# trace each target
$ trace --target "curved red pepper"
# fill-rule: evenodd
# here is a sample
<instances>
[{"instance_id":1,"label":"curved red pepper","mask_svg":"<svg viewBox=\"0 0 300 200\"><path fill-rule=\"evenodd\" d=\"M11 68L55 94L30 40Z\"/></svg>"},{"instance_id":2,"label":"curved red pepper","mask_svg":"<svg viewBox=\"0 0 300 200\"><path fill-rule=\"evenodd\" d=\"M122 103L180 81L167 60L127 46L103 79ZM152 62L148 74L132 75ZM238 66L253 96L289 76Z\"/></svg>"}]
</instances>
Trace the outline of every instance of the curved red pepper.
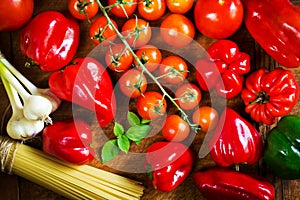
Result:
<instances>
[{"instance_id":1,"label":"curved red pepper","mask_svg":"<svg viewBox=\"0 0 300 200\"><path fill-rule=\"evenodd\" d=\"M262 154L263 145L261 137L259 133L249 122L244 119L235 111L228 107L223 111L220 120L210 141L210 147L211 149L210 154L212 158L218 165L226 167L235 164L241 164L245 163L250 164L256 163L260 158Z\"/></svg>"},{"instance_id":2,"label":"curved red pepper","mask_svg":"<svg viewBox=\"0 0 300 200\"><path fill-rule=\"evenodd\" d=\"M43 71L55 71L63 67L69 63L73 58L76 53L78 47L80 34L79 25L73 20L67 18L59 12L55 11L46 11L41 13L36 16L30 21L28 25L23 28L20 33L20 46L22 54L33 61L36 65L37 63Z\"/></svg>"},{"instance_id":3,"label":"curved red pepper","mask_svg":"<svg viewBox=\"0 0 300 200\"><path fill-rule=\"evenodd\" d=\"M43 145L43 151L55 156L58 158L70 163L78 165L86 164L90 162L94 159L94 150L89 146L92 141L92 135L90 126L82 120L78 119L73 120L72 118L67 120L55 122L51 125L45 127L43 131L42 137Z\"/></svg>"},{"instance_id":4,"label":"curved red pepper","mask_svg":"<svg viewBox=\"0 0 300 200\"><path fill-rule=\"evenodd\" d=\"M258 122L262 122L268 125L274 123L277 117L283 116L287 114L291 111L298 101L299 95L299 87L293 73L291 71L282 69L283 68L277 68L270 72L264 68L260 68L248 76L246 80L245 87L242 91L241 96L246 106L246 112L250 114L252 119Z\"/></svg>"},{"instance_id":5,"label":"curved red pepper","mask_svg":"<svg viewBox=\"0 0 300 200\"><path fill-rule=\"evenodd\" d=\"M69 65L62 71L57 71L53 73L49 76L49 86L52 92L58 97L67 101L72 102L83 107L87 109L95 112L100 126L103 127L110 123L113 119L116 112L116 101L112 83L110 77L108 73L105 69L99 62L92 58L87 57L85 58L77 58L73 60L73 64Z\"/></svg>"},{"instance_id":6,"label":"curved red pepper","mask_svg":"<svg viewBox=\"0 0 300 200\"><path fill-rule=\"evenodd\" d=\"M227 168L213 168L203 171L197 172L193 175L193 179L197 187L203 196L208 200L216 200L220 199L225 200L239 200L243 199L254 200L273 200L275 197L275 189L273 185L268 181L260 177L255 178L243 173L239 172L233 171Z\"/></svg>"},{"instance_id":7,"label":"curved red pepper","mask_svg":"<svg viewBox=\"0 0 300 200\"><path fill-rule=\"evenodd\" d=\"M244 20L247 28L249 32L256 41L260 44L262 48L280 64L288 68L296 68L300 66L300 48L299 50L300 42L300 9L293 5L290 0L242 0L245 12Z\"/></svg>"},{"instance_id":8,"label":"curved red pepper","mask_svg":"<svg viewBox=\"0 0 300 200\"><path fill-rule=\"evenodd\" d=\"M154 187L156 189L163 192L167 192L171 191L180 185L187 177L191 171L193 164L193 159L194 157L192 151L188 147L183 144L179 143L167 142L156 142L149 147L146 152L147 168L149 170L149 176L151 183Z\"/></svg>"},{"instance_id":9,"label":"curved red pepper","mask_svg":"<svg viewBox=\"0 0 300 200\"><path fill-rule=\"evenodd\" d=\"M249 72L250 68L250 56L244 52L240 52L237 44L232 41L228 40L218 40L209 47L207 51L208 55L206 59L201 59L196 63L196 67L197 71L196 76L198 82L200 86L203 90L208 91L213 88L216 88L218 94L229 99L233 98L241 92L243 85L244 80L243 75Z\"/></svg>"}]
</instances>

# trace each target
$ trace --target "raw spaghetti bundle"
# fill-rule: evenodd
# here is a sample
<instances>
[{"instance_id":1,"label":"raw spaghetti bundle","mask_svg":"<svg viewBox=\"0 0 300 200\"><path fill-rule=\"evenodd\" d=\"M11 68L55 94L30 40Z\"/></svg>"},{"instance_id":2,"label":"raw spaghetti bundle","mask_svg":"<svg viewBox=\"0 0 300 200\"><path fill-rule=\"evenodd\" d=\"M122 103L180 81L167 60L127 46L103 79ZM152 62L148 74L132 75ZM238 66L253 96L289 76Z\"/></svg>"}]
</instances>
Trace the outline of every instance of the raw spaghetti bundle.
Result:
<instances>
[{"instance_id":1,"label":"raw spaghetti bundle","mask_svg":"<svg viewBox=\"0 0 300 200\"><path fill-rule=\"evenodd\" d=\"M51 190L71 199L140 199L143 193L143 186L139 183L133 180L87 165L76 166L57 159L39 150L23 144L4 136L0 136L0 167L1 171L10 174L15 174L27 179Z\"/></svg>"}]
</instances>

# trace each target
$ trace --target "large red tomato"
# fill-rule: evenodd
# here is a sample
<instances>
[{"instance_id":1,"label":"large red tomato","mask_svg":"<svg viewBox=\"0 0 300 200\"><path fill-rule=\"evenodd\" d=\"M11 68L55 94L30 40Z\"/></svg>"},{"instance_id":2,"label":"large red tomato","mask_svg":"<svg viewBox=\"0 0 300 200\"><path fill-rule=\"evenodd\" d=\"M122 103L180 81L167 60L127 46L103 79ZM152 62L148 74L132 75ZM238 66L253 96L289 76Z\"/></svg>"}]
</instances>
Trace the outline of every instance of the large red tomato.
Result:
<instances>
[{"instance_id":1,"label":"large red tomato","mask_svg":"<svg viewBox=\"0 0 300 200\"><path fill-rule=\"evenodd\" d=\"M19 1L13 0L2 0L0 4L0 11L1 9L0 16L0 22L1 20L0 27L0 31L14 31L20 28L27 23L30 19L33 13L34 7L34 0L17 0Z\"/></svg>"},{"instance_id":2,"label":"large red tomato","mask_svg":"<svg viewBox=\"0 0 300 200\"><path fill-rule=\"evenodd\" d=\"M234 34L238 30L242 23L244 10L242 4L240 0L208 0L210 1L204 0L197 0L195 7L194 12L195 23L198 30L204 35L208 37L213 38L219 39L226 38Z\"/></svg>"}]
</instances>

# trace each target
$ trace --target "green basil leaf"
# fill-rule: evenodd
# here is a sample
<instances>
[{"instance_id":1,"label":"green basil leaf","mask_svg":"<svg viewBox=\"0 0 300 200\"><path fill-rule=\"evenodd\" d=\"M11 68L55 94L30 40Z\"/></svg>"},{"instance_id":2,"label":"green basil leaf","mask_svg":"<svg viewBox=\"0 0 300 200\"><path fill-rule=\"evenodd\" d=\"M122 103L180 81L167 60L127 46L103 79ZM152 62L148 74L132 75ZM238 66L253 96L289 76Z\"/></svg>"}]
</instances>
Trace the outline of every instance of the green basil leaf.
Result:
<instances>
[{"instance_id":1,"label":"green basil leaf","mask_svg":"<svg viewBox=\"0 0 300 200\"><path fill-rule=\"evenodd\" d=\"M127 115L127 119L131 127L132 126L140 125L140 120L138 116L134 113L132 112L128 112Z\"/></svg>"},{"instance_id":2,"label":"green basil leaf","mask_svg":"<svg viewBox=\"0 0 300 200\"><path fill-rule=\"evenodd\" d=\"M142 119L141 124L147 124L151 122L151 120L146 119Z\"/></svg>"},{"instance_id":3,"label":"green basil leaf","mask_svg":"<svg viewBox=\"0 0 300 200\"><path fill-rule=\"evenodd\" d=\"M117 142L119 148L126 153L128 153L130 146L130 142L127 136L125 135L121 135L123 136L118 137Z\"/></svg>"},{"instance_id":4,"label":"green basil leaf","mask_svg":"<svg viewBox=\"0 0 300 200\"><path fill-rule=\"evenodd\" d=\"M129 128L125 134L129 139L133 141L138 142L144 138L145 138L146 135L151 131L152 127L149 125L135 125L137 126L133 126Z\"/></svg>"},{"instance_id":5,"label":"green basil leaf","mask_svg":"<svg viewBox=\"0 0 300 200\"><path fill-rule=\"evenodd\" d=\"M120 150L118 146L117 145L117 140L115 139L111 140L110 140L105 143L102 148L101 156L102 160L103 163L107 162L113 159L118 155Z\"/></svg>"},{"instance_id":6,"label":"green basil leaf","mask_svg":"<svg viewBox=\"0 0 300 200\"><path fill-rule=\"evenodd\" d=\"M124 129L122 125L116 122L115 121L114 129L115 130L113 130L115 135L118 137L119 137L124 134Z\"/></svg>"}]
</instances>

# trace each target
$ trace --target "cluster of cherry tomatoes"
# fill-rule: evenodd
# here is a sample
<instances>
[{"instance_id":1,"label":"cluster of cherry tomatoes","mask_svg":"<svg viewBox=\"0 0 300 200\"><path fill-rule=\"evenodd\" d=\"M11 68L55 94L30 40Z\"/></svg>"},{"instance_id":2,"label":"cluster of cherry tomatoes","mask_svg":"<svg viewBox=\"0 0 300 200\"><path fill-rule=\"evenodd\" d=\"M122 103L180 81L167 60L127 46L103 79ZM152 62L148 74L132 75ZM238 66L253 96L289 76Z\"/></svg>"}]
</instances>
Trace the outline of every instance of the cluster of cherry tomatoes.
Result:
<instances>
[{"instance_id":1,"label":"cluster of cherry tomatoes","mask_svg":"<svg viewBox=\"0 0 300 200\"><path fill-rule=\"evenodd\" d=\"M219 16L228 17L222 14L223 10L216 5L214 6L217 13L216 19L206 18L205 15L209 12L209 8L200 9L208 3L200 0L195 4L194 15L203 17L195 18L196 29L194 23L184 15L194 7L194 0L108 0L104 8L112 17L108 19L107 16L102 15L92 20L89 31L89 36L96 45L109 46L105 54L105 63L111 71L123 73L118 81L120 89L124 95L132 99L136 99L136 108L138 113L143 119L152 120L160 117L167 112L167 105L166 96L163 92L151 91L147 90L149 74L157 81L164 82L178 86L171 98L183 111L193 111L191 119L192 123L200 126L202 131L206 132L213 129L216 125L218 120L218 112L213 108L209 106L199 106L202 96L201 91L196 84L184 82L189 74L189 68L187 62L181 57L177 55L172 55L164 56L158 47L149 44L151 37L151 30L149 22L163 18L160 25L160 35L164 42L175 47L183 47L189 44L193 39L197 29L203 33L207 33L209 37L227 37L234 33L240 26L243 13L242 6L234 1L228 1L223 3L225 7L238 8L234 19L232 16L227 20L226 29L222 30L222 34L215 23ZM191 122L181 115L173 114L166 117L162 130L162 134L168 141L182 141L188 137L191 127ZM68 7L71 14L76 18L80 20L91 19L95 17L99 9L98 3L93 0L69 0ZM132 48L135 55L127 45L114 43L118 35L117 30ZM122 26L118 28L118 23L113 19L126 19ZM164 17L167 8L171 13ZM139 18L133 14L138 13ZM224 22L218 22L223 26ZM135 59L139 58L140 62Z\"/></svg>"}]
</instances>

